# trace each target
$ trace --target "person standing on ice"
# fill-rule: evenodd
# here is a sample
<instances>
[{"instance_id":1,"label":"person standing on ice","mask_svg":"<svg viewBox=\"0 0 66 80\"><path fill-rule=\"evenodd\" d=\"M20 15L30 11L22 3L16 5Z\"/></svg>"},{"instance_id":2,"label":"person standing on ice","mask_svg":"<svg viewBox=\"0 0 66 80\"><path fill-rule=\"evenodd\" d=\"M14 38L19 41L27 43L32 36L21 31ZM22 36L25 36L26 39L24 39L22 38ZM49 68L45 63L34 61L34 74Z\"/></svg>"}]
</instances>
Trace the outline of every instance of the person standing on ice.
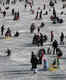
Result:
<instances>
[{"instance_id":1,"label":"person standing on ice","mask_svg":"<svg viewBox=\"0 0 66 80\"><path fill-rule=\"evenodd\" d=\"M25 10L27 8L27 4L25 2L24 8L25 6Z\"/></svg>"},{"instance_id":2,"label":"person standing on ice","mask_svg":"<svg viewBox=\"0 0 66 80\"><path fill-rule=\"evenodd\" d=\"M40 33L40 43L42 47L43 45L43 35L44 34Z\"/></svg>"},{"instance_id":3,"label":"person standing on ice","mask_svg":"<svg viewBox=\"0 0 66 80\"><path fill-rule=\"evenodd\" d=\"M49 66L48 65L48 60L46 56L45 57L45 53L42 58L43 65L43 69L46 70L47 70Z\"/></svg>"},{"instance_id":4,"label":"person standing on ice","mask_svg":"<svg viewBox=\"0 0 66 80\"><path fill-rule=\"evenodd\" d=\"M29 2L30 7L32 10L32 4L33 3Z\"/></svg>"},{"instance_id":5,"label":"person standing on ice","mask_svg":"<svg viewBox=\"0 0 66 80\"><path fill-rule=\"evenodd\" d=\"M62 32L61 31L60 42L61 45L64 44L64 33Z\"/></svg>"},{"instance_id":6,"label":"person standing on ice","mask_svg":"<svg viewBox=\"0 0 66 80\"><path fill-rule=\"evenodd\" d=\"M53 55L54 55L58 46L58 44L57 40L54 40L52 44L53 50Z\"/></svg>"},{"instance_id":7,"label":"person standing on ice","mask_svg":"<svg viewBox=\"0 0 66 80\"><path fill-rule=\"evenodd\" d=\"M30 33L33 33L36 27L35 28L35 23L32 23L30 27Z\"/></svg>"},{"instance_id":8,"label":"person standing on ice","mask_svg":"<svg viewBox=\"0 0 66 80\"><path fill-rule=\"evenodd\" d=\"M41 10L39 15L39 19L42 19L42 10Z\"/></svg>"},{"instance_id":9,"label":"person standing on ice","mask_svg":"<svg viewBox=\"0 0 66 80\"><path fill-rule=\"evenodd\" d=\"M56 17L56 11L54 6L53 8L53 15L55 19Z\"/></svg>"},{"instance_id":10,"label":"person standing on ice","mask_svg":"<svg viewBox=\"0 0 66 80\"><path fill-rule=\"evenodd\" d=\"M37 32L40 33L40 28L38 26Z\"/></svg>"},{"instance_id":11,"label":"person standing on ice","mask_svg":"<svg viewBox=\"0 0 66 80\"><path fill-rule=\"evenodd\" d=\"M30 69L34 71L35 74L37 72L37 68L38 60L36 56L32 50L31 58L31 62L32 68Z\"/></svg>"},{"instance_id":12,"label":"person standing on ice","mask_svg":"<svg viewBox=\"0 0 66 80\"><path fill-rule=\"evenodd\" d=\"M42 65L42 60L43 56L46 54L45 48L44 50L43 48L39 50L38 55L39 60L39 64Z\"/></svg>"},{"instance_id":13,"label":"person standing on ice","mask_svg":"<svg viewBox=\"0 0 66 80\"><path fill-rule=\"evenodd\" d=\"M38 12L37 10L35 19L37 20L38 18Z\"/></svg>"},{"instance_id":14,"label":"person standing on ice","mask_svg":"<svg viewBox=\"0 0 66 80\"><path fill-rule=\"evenodd\" d=\"M44 11L46 8L46 4L44 4L43 7Z\"/></svg>"},{"instance_id":15,"label":"person standing on ice","mask_svg":"<svg viewBox=\"0 0 66 80\"><path fill-rule=\"evenodd\" d=\"M19 16L20 18L19 13L19 9L17 13L16 11L14 14L14 19L12 20L19 20Z\"/></svg>"},{"instance_id":16,"label":"person standing on ice","mask_svg":"<svg viewBox=\"0 0 66 80\"><path fill-rule=\"evenodd\" d=\"M16 14L15 13L14 7L12 10L12 15Z\"/></svg>"},{"instance_id":17,"label":"person standing on ice","mask_svg":"<svg viewBox=\"0 0 66 80\"><path fill-rule=\"evenodd\" d=\"M29 10L32 10L32 0L28 1L30 0L25 0L25 5L24 5L26 9L27 5L28 3L31 9Z\"/></svg>"},{"instance_id":18,"label":"person standing on ice","mask_svg":"<svg viewBox=\"0 0 66 80\"><path fill-rule=\"evenodd\" d=\"M30 0L29 4L31 9L32 9L34 3L33 0Z\"/></svg>"},{"instance_id":19,"label":"person standing on ice","mask_svg":"<svg viewBox=\"0 0 66 80\"><path fill-rule=\"evenodd\" d=\"M1 35L3 35L4 31L4 25L2 25L1 28Z\"/></svg>"},{"instance_id":20,"label":"person standing on ice","mask_svg":"<svg viewBox=\"0 0 66 80\"><path fill-rule=\"evenodd\" d=\"M25 10L27 8L28 0L25 0L25 6L24 4Z\"/></svg>"},{"instance_id":21,"label":"person standing on ice","mask_svg":"<svg viewBox=\"0 0 66 80\"><path fill-rule=\"evenodd\" d=\"M39 28L38 26L36 36L37 34L40 38L40 26Z\"/></svg>"},{"instance_id":22,"label":"person standing on ice","mask_svg":"<svg viewBox=\"0 0 66 80\"><path fill-rule=\"evenodd\" d=\"M51 32L51 42L52 42L54 38L54 34L52 30Z\"/></svg>"},{"instance_id":23,"label":"person standing on ice","mask_svg":"<svg viewBox=\"0 0 66 80\"><path fill-rule=\"evenodd\" d=\"M37 34L37 44L39 48L40 42L40 28L38 26L37 32L36 36Z\"/></svg>"},{"instance_id":24,"label":"person standing on ice","mask_svg":"<svg viewBox=\"0 0 66 80\"><path fill-rule=\"evenodd\" d=\"M42 19L42 11L39 6L38 8L35 19Z\"/></svg>"},{"instance_id":25,"label":"person standing on ice","mask_svg":"<svg viewBox=\"0 0 66 80\"><path fill-rule=\"evenodd\" d=\"M7 16L6 15L6 11L3 11L3 17Z\"/></svg>"},{"instance_id":26,"label":"person standing on ice","mask_svg":"<svg viewBox=\"0 0 66 80\"><path fill-rule=\"evenodd\" d=\"M50 0L49 5L51 7L55 6L54 5L54 4L53 0Z\"/></svg>"}]
</instances>

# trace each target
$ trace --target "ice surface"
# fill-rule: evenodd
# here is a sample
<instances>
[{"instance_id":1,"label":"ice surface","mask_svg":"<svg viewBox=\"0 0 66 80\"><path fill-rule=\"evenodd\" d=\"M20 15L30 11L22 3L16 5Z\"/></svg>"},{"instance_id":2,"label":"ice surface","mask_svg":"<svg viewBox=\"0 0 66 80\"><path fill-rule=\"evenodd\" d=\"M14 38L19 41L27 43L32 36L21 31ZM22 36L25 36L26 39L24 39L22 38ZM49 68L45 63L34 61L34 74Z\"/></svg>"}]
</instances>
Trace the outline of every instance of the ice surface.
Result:
<instances>
[{"instance_id":1,"label":"ice surface","mask_svg":"<svg viewBox=\"0 0 66 80\"><path fill-rule=\"evenodd\" d=\"M66 15L60 16L60 12L62 11L64 11L65 14L66 12L66 8L64 9L65 10L61 9L62 5L61 0L57 0L58 4L54 5L56 6L57 14L59 17L64 19L64 23L62 24L52 24L49 18L52 13L52 10L50 14L49 12L49 15L45 16L44 15L42 20L37 20L35 21L34 19L35 15L36 14L32 15L29 8L29 5L27 9L24 9L24 1L20 2L22 3L17 2L15 6L11 4L9 6L10 8L7 13L7 18L6 16L4 20L1 13L0 16L0 27L3 23L5 26L5 32L8 26L9 27L10 27L12 31L12 35L13 34L17 31L21 32L20 33L20 36L17 38L13 38L10 40L0 39L0 80L45 80L43 79L48 80L66 80L66 39L63 41L65 41L65 45L64 46L60 46L61 50L62 48L63 54L64 54L62 59L61 60L61 65L62 65L60 70L55 71L57 72L44 71L40 69L43 67L38 67L38 71L37 74L34 75L32 71L30 71L31 67L30 60L31 51L34 51L36 54L41 47L38 48L37 46L33 46L32 44L32 40L33 36L34 35L30 34L30 24L33 22L35 22L36 26L36 28L39 26L42 21L45 22L45 27L41 29L41 31L43 34L47 34L49 37L50 40L50 31L53 30L55 35L55 39L57 39L59 43L59 37L61 32L63 31L66 36ZM49 7L50 8L49 6L48 8L48 2L49 0L34 0L34 4L33 9L35 10L35 14L36 13L38 7L44 8L43 7L43 1L47 4L47 11ZM13 16L11 16L11 10L14 6L15 7L15 11L17 11L19 7L20 15L20 19L17 21L13 21ZM10 48L12 51L12 53L10 57L6 57L7 54L5 52L7 48ZM47 48L49 46L50 42L48 41L46 44L45 42L43 48ZM2 8L4 11L4 7L1 5L0 5ZM51 56L49 58L52 62ZM44 10L43 12L45 12Z\"/></svg>"}]
</instances>

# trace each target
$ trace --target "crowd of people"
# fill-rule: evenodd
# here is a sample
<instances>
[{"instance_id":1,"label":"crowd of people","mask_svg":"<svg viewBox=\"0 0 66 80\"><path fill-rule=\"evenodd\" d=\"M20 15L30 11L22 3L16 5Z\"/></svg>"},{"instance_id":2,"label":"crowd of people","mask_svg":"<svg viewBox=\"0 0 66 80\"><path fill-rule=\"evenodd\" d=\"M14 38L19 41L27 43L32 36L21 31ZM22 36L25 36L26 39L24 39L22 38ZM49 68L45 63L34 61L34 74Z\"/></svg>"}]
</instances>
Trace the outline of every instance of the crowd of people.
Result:
<instances>
[{"instance_id":1,"label":"crowd of people","mask_svg":"<svg viewBox=\"0 0 66 80\"><path fill-rule=\"evenodd\" d=\"M32 51L31 56L31 61L30 59L31 65L32 65L31 70L33 70L35 74L37 71L37 66L43 64L43 68L44 70L48 70L49 66L48 60L46 56L48 54L52 55L50 54L56 55L56 56L51 65L53 68L56 68L60 66L60 62L59 60L63 55L63 53L59 46L59 45L58 41L54 39L55 35L54 37L54 31L52 31L54 30L50 31L50 45L47 50L46 52L45 49L42 48L41 51L40 49L37 55L34 54L34 51ZM36 27L35 23L30 24L30 34L34 34L34 36L32 40L32 44L39 47L39 46L43 47L45 42L47 42L49 38L48 37L46 34L41 33L40 28L41 30L44 26L45 28L45 23L43 22L42 21L40 25L37 29L37 33L34 33L34 32L36 28ZM63 19L58 17L56 10L54 5L57 4L57 0L50 0L49 5L53 10L53 12L51 16L50 17L50 21L52 21L52 24L57 24L57 23L61 24L65 21ZM43 11L44 10L46 9L46 5L44 2L43 8L44 9L42 10L39 6L36 13L36 14L34 18L34 20L41 20L43 19L43 15L49 15L48 14L48 11L47 11L43 14ZM4 34L5 26L4 23L1 27L1 36L2 36L4 35L5 37L5 39L11 37L12 37L12 32L10 28L11 27L8 27L6 33L5 32L5 36ZM17 12L16 13L14 7L11 11L11 15L13 16L13 21L16 21L20 19L20 13L19 8ZM29 0L31 1L27 0L24 0L25 3L24 7L25 7L26 10L28 4L30 6L30 10L32 13L33 15L34 13L33 7L34 5L34 0ZM64 38L65 36L63 32L62 31L59 37L60 39L59 38L60 42L60 45L64 45ZM0 11L3 16L4 19L7 15L7 14L6 10L9 9L9 6L7 6L4 11L3 12L0 7L0 10ZM10 0L6 0L6 3L3 2L2 4L4 7L5 3L7 5L7 4L9 5L10 4ZM7 50L8 55L6 56L10 56L11 55L11 51L12 50L8 49ZM19 32L16 32L14 35L14 37L18 37L19 36ZM18 0L13 0L11 3L15 5L17 1ZM51 52L50 46L51 48L52 46L53 51ZM19 0L19 2L23 1L23 0ZM51 11L50 8L49 11ZM63 8L65 8L64 6ZM63 3L63 0L62 1ZM62 13L63 15L63 12Z\"/></svg>"},{"instance_id":2,"label":"crowd of people","mask_svg":"<svg viewBox=\"0 0 66 80\"><path fill-rule=\"evenodd\" d=\"M35 54L32 50L31 56L31 60L30 61L32 66L31 69L34 73L36 73L38 69L37 67L40 66L40 68L42 64L42 70L49 70L51 67L55 69L60 67L60 58L61 58L63 54L61 50L58 48L56 50L56 56L50 65L47 57L46 55L49 53L46 53L45 49L43 49L39 50L38 54L36 56Z\"/></svg>"},{"instance_id":3,"label":"crowd of people","mask_svg":"<svg viewBox=\"0 0 66 80\"><path fill-rule=\"evenodd\" d=\"M33 70L35 74L37 71L37 67L40 63L41 64L43 65L43 69L46 70L47 70L51 67L50 66L54 68L59 68L60 64L60 60L59 60L63 55L63 53L59 46L59 44L62 45L64 45L64 37L65 37L63 32L62 31L59 37L60 43L58 43L58 41L54 39L55 35L54 37L54 31L51 31L50 34L50 38L51 36L50 41L51 44L48 48L46 52L44 48L43 48L40 50L39 51L38 56L36 55L35 54L32 50L31 58L31 62L32 66L31 70ZM43 21L41 24L37 29L37 34L34 34L33 41L32 42L33 46L34 44L38 46L39 48L39 46L43 46L43 42L46 42L48 40L48 36L46 35L44 36L40 31L41 28L45 26L45 24ZM55 0L55 2L54 2L51 0L50 0L49 7L50 5L53 9L53 13L50 17L50 21L51 20L53 24L55 24L59 23L60 24L64 22L64 20L59 18L56 13L55 6L53 5L57 4L57 1ZM35 20L41 20L42 18L42 9L39 8L41 7L39 7L36 14ZM48 60L46 56L47 54L52 55L50 54L55 55L56 55L56 56L53 61L52 64L49 64ZM32 23L30 27L30 32L33 33L34 33L34 31L36 28L35 23ZM48 11L45 11L47 12L43 15L47 15L48 13ZM43 9L47 8L46 7L45 3L44 5L44 8ZM50 48L51 46L53 50L51 52L51 48Z\"/></svg>"}]
</instances>

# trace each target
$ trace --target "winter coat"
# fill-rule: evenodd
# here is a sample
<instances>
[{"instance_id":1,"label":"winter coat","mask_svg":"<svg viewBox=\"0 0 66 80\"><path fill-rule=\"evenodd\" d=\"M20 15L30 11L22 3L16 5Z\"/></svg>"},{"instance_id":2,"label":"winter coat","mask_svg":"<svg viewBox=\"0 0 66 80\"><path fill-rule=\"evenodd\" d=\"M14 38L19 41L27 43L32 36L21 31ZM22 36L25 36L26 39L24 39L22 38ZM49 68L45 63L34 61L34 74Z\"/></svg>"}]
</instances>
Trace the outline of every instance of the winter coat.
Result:
<instances>
[{"instance_id":1,"label":"winter coat","mask_svg":"<svg viewBox=\"0 0 66 80\"><path fill-rule=\"evenodd\" d=\"M53 14L55 18L56 16L56 12L54 7L53 9Z\"/></svg>"},{"instance_id":2,"label":"winter coat","mask_svg":"<svg viewBox=\"0 0 66 80\"><path fill-rule=\"evenodd\" d=\"M37 68L38 60L36 56L37 55L32 55L31 60L32 68Z\"/></svg>"},{"instance_id":3,"label":"winter coat","mask_svg":"<svg viewBox=\"0 0 66 80\"><path fill-rule=\"evenodd\" d=\"M30 32L32 33L33 32L35 28L35 24L33 22L30 27Z\"/></svg>"},{"instance_id":4,"label":"winter coat","mask_svg":"<svg viewBox=\"0 0 66 80\"><path fill-rule=\"evenodd\" d=\"M52 45L54 47L52 48L57 48L58 46L58 42L55 40Z\"/></svg>"},{"instance_id":5,"label":"winter coat","mask_svg":"<svg viewBox=\"0 0 66 80\"><path fill-rule=\"evenodd\" d=\"M57 56L60 58L62 55L63 57L63 54L60 48L57 48L56 51Z\"/></svg>"},{"instance_id":6,"label":"winter coat","mask_svg":"<svg viewBox=\"0 0 66 80\"><path fill-rule=\"evenodd\" d=\"M51 30L51 36L53 39L54 35L53 32Z\"/></svg>"},{"instance_id":7,"label":"winter coat","mask_svg":"<svg viewBox=\"0 0 66 80\"><path fill-rule=\"evenodd\" d=\"M1 31L4 31L4 24L1 28Z\"/></svg>"},{"instance_id":8,"label":"winter coat","mask_svg":"<svg viewBox=\"0 0 66 80\"><path fill-rule=\"evenodd\" d=\"M60 41L63 41L64 39L64 34L62 33L61 32Z\"/></svg>"}]
</instances>

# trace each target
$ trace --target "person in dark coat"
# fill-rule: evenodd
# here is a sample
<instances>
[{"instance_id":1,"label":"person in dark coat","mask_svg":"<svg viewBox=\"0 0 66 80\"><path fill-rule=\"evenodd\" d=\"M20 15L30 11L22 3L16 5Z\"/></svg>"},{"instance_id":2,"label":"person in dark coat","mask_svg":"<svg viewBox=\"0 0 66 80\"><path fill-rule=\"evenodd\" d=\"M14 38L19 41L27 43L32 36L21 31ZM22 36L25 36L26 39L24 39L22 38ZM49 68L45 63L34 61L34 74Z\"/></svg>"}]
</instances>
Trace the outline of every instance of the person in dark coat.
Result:
<instances>
[{"instance_id":1,"label":"person in dark coat","mask_svg":"<svg viewBox=\"0 0 66 80\"><path fill-rule=\"evenodd\" d=\"M7 16L6 15L6 11L3 11L3 17Z\"/></svg>"},{"instance_id":2,"label":"person in dark coat","mask_svg":"<svg viewBox=\"0 0 66 80\"><path fill-rule=\"evenodd\" d=\"M60 40L60 44L64 44L64 34L65 33L61 32Z\"/></svg>"},{"instance_id":3,"label":"person in dark coat","mask_svg":"<svg viewBox=\"0 0 66 80\"><path fill-rule=\"evenodd\" d=\"M14 7L12 10L12 15L14 15L15 11L14 12Z\"/></svg>"},{"instance_id":4,"label":"person in dark coat","mask_svg":"<svg viewBox=\"0 0 66 80\"><path fill-rule=\"evenodd\" d=\"M25 10L27 8L27 4L25 2L24 8L25 6Z\"/></svg>"},{"instance_id":5,"label":"person in dark coat","mask_svg":"<svg viewBox=\"0 0 66 80\"><path fill-rule=\"evenodd\" d=\"M2 25L1 28L1 35L3 35L4 29L4 25Z\"/></svg>"},{"instance_id":6,"label":"person in dark coat","mask_svg":"<svg viewBox=\"0 0 66 80\"><path fill-rule=\"evenodd\" d=\"M9 27L7 29L8 34L9 33L11 33L11 31Z\"/></svg>"},{"instance_id":7,"label":"person in dark coat","mask_svg":"<svg viewBox=\"0 0 66 80\"><path fill-rule=\"evenodd\" d=\"M37 28L38 34L40 31L40 27Z\"/></svg>"},{"instance_id":8,"label":"person in dark coat","mask_svg":"<svg viewBox=\"0 0 66 80\"><path fill-rule=\"evenodd\" d=\"M46 9L46 5L44 3L43 7L44 11Z\"/></svg>"},{"instance_id":9,"label":"person in dark coat","mask_svg":"<svg viewBox=\"0 0 66 80\"><path fill-rule=\"evenodd\" d=\"M63 55L63 53L61 49L59 47L58 49L57 47L56 52L57 57L61 58Z\"/></svg>"},{"instance_id":10,"label":"person in dark coat","mask_svg":"<svg viewBox=\"0 0 66 80\"><path fill-rule=\"evenodd\" d=\"M51 32L51 42L52 42L54 38L54 34L52 30Z\"/></svg>"},{"instance_id":11,"label":"person in dark coat","mask_svg":"<svg viewBox=\"0 0 66 80\"><path fill-rule=\"evenodd\" d=\"M30 32L33 33L35 29L35 24L33 22L30 27Z\"/></svg>"},{"instance_id":12,"label":"person in dark coat","mask_svg":"<svg viewBox=\"0 0 66 80\"><path fill-rule=\"evenodd\" d=\"M12 20L18 20L19 18L19 12L20 11L14 13L14 19Z\"/></svg>"},{"instance_id":13,"label":"person in dark coat","mask_svg":"<svg viewBox=\"0 0 66 80\"><path fill-rule=\"evenodd\" d=\"M51 0L50 0L49 5L49 6L53 7L54 6L54 2Z\"/></svg>"},{"instance_id":14,"label":"person in dark coat","mask_svg":"<svg viewBox=\"0 0 66 80\"><path fill-rule=\"evenodd\" d=\"M40 12L39 19L42 19L42 9Z\"/></svg>"},{"instance_id":15,"label":"person in dark coat","mask_svg":"<svg viewBox=\"0 0 66 80\"><path fill-rule=\"evenodd\" d=\"M45 26L44 22L41 22L40 27L41 28Z\"/></svg>"},{"instance_id":16,"label":"person in dark coat","mask_svg":"<svg viewBox=\"0 0 66 80\"><path fill-rule=\"evenodd\" d=\"M58 46L58 44L57 40L54 40L52 45L53 49L53 54L55 54L55 52Z\"/></svg>"},{"instance_id":17,"label":"person in dark coat","mask_svg":"<svg viewBox=\"0 0 66 80\"><path fill-rule=\"evenodd\" d=\"M18 37L19 36L19 32L16 31L15 35L14 33L14 37Z\"/></svg>"},{"instance_id":18,"label":"person in dark coat","mask_svg":"<svg viewBox=\"0 0 66 80\"><path fill-rule=\"evenodd\" d=\"M38 35L40 34L36 35L36 40L38 48L40 45L40 35Z\"/></svg>"},{"instance_id":19,"label":"person in dark coat","mask_svg":"<svg viewBox=\"0 0 66 80\"><path fill-rule=\"evenodd\" d=\"M31 70L34 70L35 73L37 69L38 60L36 56L32 50L31 61L32 66Z\"/></svg>"},{"instance_id":20,"label":"person in dark coat","mask_svg":"<svg viewBox=\"0 0 66 80\"><path fill-rule=\"evenodd\" d=\"M42 47L43 45L43 36L40 32L40 43Z\"/></svg>"},{"instance_id":21,"label":"person in dark coat","mask_svg":"<svg viewBox=\"0 0 66 80\"><path fill-rule=\"evenodd\" d=\"M15 11L14 15L14 19L12 20L16 20L16 17L17 13Z\"/></svg>"},{"instance_id":22,"label":"person in dark coat","mask_svg":"<svg viewBox=\"0 0 66 80\"><path fill-rule=\"evenodd\" d=\"M6 52L8 57L9 56L11 55L11 50L8 48Z\"/></svg>"},{"instance_id":23,"label":"person in dark coat","mask_svg":"<svg viewBox=\"0 0 66 80\"><path fill-rule=\"evenodd\" d=\"M54 6L53 9L53 15L56 19L56 11Z\"/></svg>"},{"instance_id":24,"label":"person in dark coat","mask_svg":"<svg viewBox=\"0 0 66 80\"><path fill-rule=\"evenodd\" d=\"M6 33L5 32L5 37L11 37L12 35L11 36L11 31L9 27L8 26Z\"/></svg>"},{"instance_id":25,"label":"person in dark coat","mask_svg":"<svg viewBox=\"0 0 66 80\"><path fill-rule=\"evenodd\" d=\"M39 15L38 11L37 11L35 19L38 19L38 13Z\"/></svg>"}]
</instances>

